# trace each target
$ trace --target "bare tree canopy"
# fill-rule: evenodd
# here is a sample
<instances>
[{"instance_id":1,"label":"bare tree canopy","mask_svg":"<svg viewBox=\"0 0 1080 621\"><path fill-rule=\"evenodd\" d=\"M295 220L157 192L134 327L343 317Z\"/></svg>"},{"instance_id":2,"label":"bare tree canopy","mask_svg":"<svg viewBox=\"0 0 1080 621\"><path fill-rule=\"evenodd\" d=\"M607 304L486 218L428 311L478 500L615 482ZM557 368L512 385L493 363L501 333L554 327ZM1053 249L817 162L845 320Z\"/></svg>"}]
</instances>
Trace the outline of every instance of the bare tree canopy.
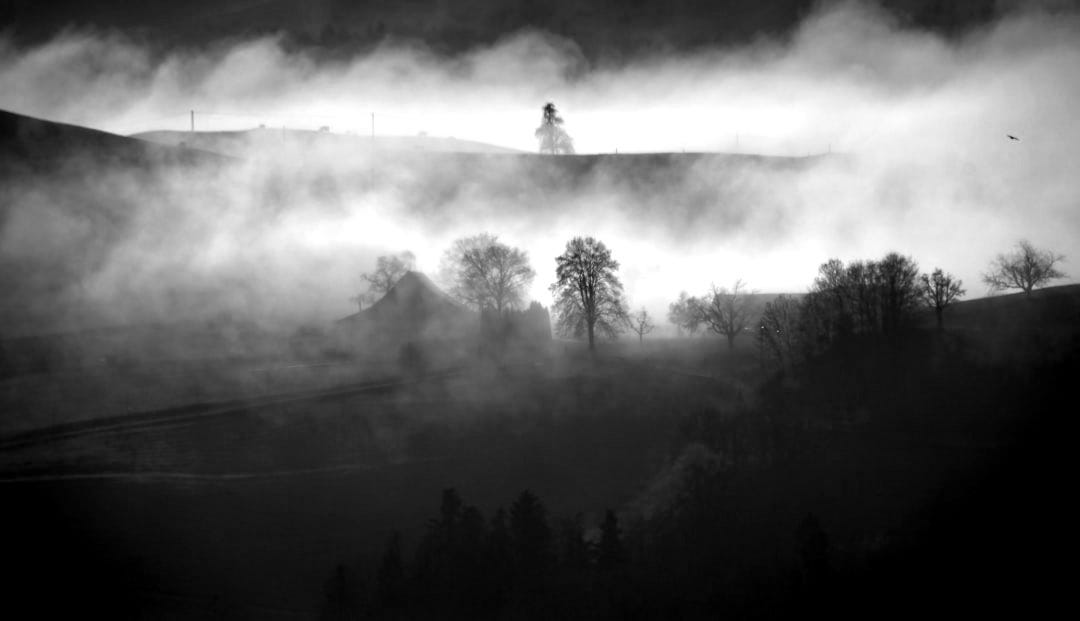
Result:
<instances>
[{"instance_id":1,"label":"bare tree canopy","mask_svg":"<svg viewBox=\"0 0 1080 621\"><path fill-rule=\"evenodd\" d=\"M536 130L534 135L539 141L539 149L540 153L561 154L574 154L573 140L562 126L564 121L557 111L554 103L548 102L542 108L542 123Z\"/></svg>"},{"instance_id":2,"label":"bare tree canopy","mask_svg":"<svg viewBox=\"0 0 1080 621\"><path fill-rule=\"evenodd\" d=\"M580 337L587 334L590 350L596 349L594 335L598 331L603 335L614 338L625 324L627 314L622 295L624 289L616 274L620 264L612 258L611 251L601 242L591 237L575 237L567 243L564 253L556 258L556 281L550 288L553 294L558 318L556 325L557 332L565 336Z\"/></svg>"},{"instance_id":3,"label":"bare tree canopy","mask_svg":"<svg viewBox=\"0 0 1080 621\"><path fill-rule=\"evenodd\" d=\"M732 289L713 287L711 292L706 296L700 308L701 321L711 330L727 338L729 349L734 347L734 339L745 330L750 318L750 300L745 289L745 284L741 279L736 281Z\"/></svg>"},{"instance_id":4,"label":"bare tree canopy","mask_svg":"<svg viewBox=\"0 0 1080 621\"><path fill-rule=\"evenodd\" d=\"M689 336L693 336L701 328L702 316L700 310L701 302L698 298L689 296L684 290L679 296L678 300L669 305L668 321L679 329L680 334L685 330Z\"/></svg>"},{"instance_id":5,"label":"bare tree canopy","mask_svg":"<svg viewBox=\"0 0 1080 621\"><path fill-rule=\"evenodd\" d=\"M943 311L956 300L967 292L962 288L962 281L955 279L951 274L947 274L937 267L931 274L922 274L919 293L924 303L935 312L938 330L943 330Z\"/></svg>"},{"instance_id":6,"label":"bare tree canopy","mask_svg":"<svg viewBox=\"0 0 1080 621\"><path fill-rule=\"evenodd\" d=\"M486 233L456 240L444 255L442 269L444 277L451 285L450 293L463 302L479 310L488 307L499 313L522 305L525 293L535 277L535 271L531 268L526 252L500 242L496 236Z\"/></svg>"},{"instance_id":7,"label":"bare tree canopy","mask_svg":"<svg viewBox=\"0 0 1080 621\"><path fill-rule=\"evenodd\" d=\"M1033 289L1044 286L1052 280L1064 278L1065 274L1058 270L1055 265L1065 260L1064 256L1050 251L1037 249L1028 240L1021 240L1013 253L999 254L991 264L989 272L983 274L983 280L993 292L1011 289L1018 289L1029 295Z\"/></svg>"},{"instance_id":8,"label":"bare tree canopy","mask_svg":"<svg viewBox=\"0 0 1080 621\"><path fill-rule=\"evenodd\" d=\"M919 272L917 264L910 258L893 252L886 255L881 261L877 262L875 277L879 287L882 327L884 333L890 335L896 334L917 308L919 303L918 278Z\"/></svg>"},{"instance_id":9,"label":"bare tree canopy","mask_svg":"<svg viewBox=\"0 0 1080 621\"><path fill-rule=\"evenodd\" d=\"M796 361L799 351L799 328L801 316L801 305L798 299L785 295L781 295L765 305L760 320L758 330L758 339L763 355L774 358L781 368L787 369Z\"/></svg>"},{"instance_id":10,"label":"bare tree canopy","mask_svg":"<svg viewBox=\"0 0 1080 621\"><path fill-rule=\"evenodd\" d=\"M639 343L642 343L644 335L651 333L656 327L646 309L642 307L639 311L630 316L627 321L630 328L633 332L639 336Z\"/></svg>"},{"instance_id":11,"label":"bare tree canopy","mask_svg":"<svg viewBox=\"0 0 1080 621\"><path fill-rule=\"evenodd\" d=\"M410 251L404 251L398 254L378 256L374 271L367 273L361 274L361 280L366 283L366 290L352 299L360 304L373 302L384 295L409 271L413 270L415 265L415 255Z\"/></svg>"},{"instance_id":12,"label":"bare tree canopy","mask_svg":"<svg viewBox=\"0 0 1080 621\"><path fill-rule=\"evenodd\" d=\"M822 343L859 333L871 333L896 334L911 317L919 304L918 266L912 259L894 252L877 261L854 261L846 266L839 259L832 259L821 265L805 307L807 326L814 325L813 332Z\"/></svg>"}]
</instances>

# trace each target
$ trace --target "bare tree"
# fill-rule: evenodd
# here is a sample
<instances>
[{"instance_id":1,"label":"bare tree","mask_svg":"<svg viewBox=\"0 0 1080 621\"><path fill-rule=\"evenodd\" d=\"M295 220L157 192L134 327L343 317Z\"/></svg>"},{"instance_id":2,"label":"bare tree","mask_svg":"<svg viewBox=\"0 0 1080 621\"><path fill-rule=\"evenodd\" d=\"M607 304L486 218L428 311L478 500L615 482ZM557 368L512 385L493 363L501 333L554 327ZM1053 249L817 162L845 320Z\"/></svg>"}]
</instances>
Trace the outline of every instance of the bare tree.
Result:
<instances>
[{"instance_id":1,"label":"bare tree","mask_svg":"<svg viewBox=\"0 0 1080 621\"><path fill-rule=\"evenodd\" d=\"M560 334L580 337L587 334L590 351L595 349L595 335L597 331L609 337L616 337L626 322L626 314L622 285L616 274L619 263L612 258L611 251L601 242L591 237L575 237L567 243L564 253L556 258L556 282L551 285L558 317L556 329Z\"/></svg>"},{"instance_id":2,"label":"bare tree","mask_svg":"<svg viewBox=\"0 0 1080 621\"><path fill-rule=\"evenodd\" d=\"M669 307L668 320L678 328L680 335L685 330L691 338L700 329L702 320L702 315L700 311L701 302L698 298L689 296L685 291L681 292L677 301L670 304Z\"/></svg>"},{"instance_id":3,"label":"bare tree","mask_svg":"<svg viewBox=\"0 0 1080 621\"><path fill-rule=\"evenodd\" d=\"M858 334L879 334L894 335L911 319L920 302L919 266L910 258L894 252L877 261L855 261L847 265L837 259L831 259L820 266L819 273L804 304L805 308L813 313L805 316L809 321L805 327L813 326L813 339L824 343Z\"/></svg>"},{"instance_id":4,"label":"bare tree","mask_svg":"<svg viewBox=\"0 0 1080 621\"><path fill-rule=\"evenodd\" d=\"M451 293L463 302L479 309L489 307L501 314L504 310L521 306L526 291L535 277L535 272L530 266L527 253L498 241L496 236L485 233L456 240L444 255L442 270L444 276L451 284Z\"/></svg>"},{"instance_id":5,"label":"bare tree","mask_svg":"<svg viewBox=\"0 0 1080 621\"><path fill-rule=\"evenodd\" d=\"M749 321L750 313L750 299L747 295L744 282L740 279L736 281L732 289L713 287L711 292L706 296L700 308L702 322L711 330L727 338L729 349L733 349L735 338L744 331Z\"/></svg>"},{"instance_id":6,"label":"bare tree","mask_svg":"<svg viewBox=\"0 0 1080 621\"><path fill-rule=\"evenodd\" d=\"M935 311L938 331L943 331L943 311L956 300L967 292L962 288L962 281L954 278L951 274L946 274L939 268L935 268L932 274L921 274L919 293L923 301L927 306Z\"/></svg>"},{"instance_id":7,"label":"bare tree","mask_svg":"<svg viewBox=\"0 0 1080 621\"><path fill-rule=\"evenodd\" d=\"M797 299L785 295L781 295L765 305L759 322L758 339L763 355L773 357L782 368L790 367L795 360L799 350L799 332L801 305Z\"/></svg>"},{"instance_id":8,"label":"bare tree","mask_svg":"<svg viewBox=\"0 0 1080 621\"><path fill-rule=\"evenodd\" d=\"M562 126L564 121L557 111L554 103L548 102L542 108L542 122L535 132L535 136L540 142L539 149L540 153L560 154L574 154L573 140Z\"/></svg>"},{"instance_id":9,"label":"bare tree","mask_svg":"<svg viewBox=\"0 0 1080 621\"><path fill-rule=\"evenodd\" d=\"M1064 255L1038 249L1025 239L1017 243L1017 250L1008 254L999 254L991 264L989 272L983 274L983 280L993 292L1009 289L1019 289L1029 296L1033 289L1043 286L1052 280L1064 278L1065 274L1054 267L1058 263L1064 261Z\"/></svg>"},{"instance_id":10,"label":"bare tree","mask_svg":"<svg viewBox=\"0 0 1080 621\"><path fill-rule=\"evenodd\" d=\"M367 284L366 289L367 290L350 299L362 307L365 302L370 303L382 297L409 271L413 270L415 265L415 255L408 250L394 255L384 255L377 258L375 270L368 273L361 274L361 280Z\"/></svg>"},{"instance_id":11,"label":"bare tree","mask_svg":"<svg viewBox=\"0 0 1080 621\"><path fill-rule=\"evenodd\" d=\"M655 329L655 325L645 308L641 308L639 311L628 317L627 322L631 330L639 336L639 344L642 344L644 335L650 333Z\"/></svg>"},{"instance_id":12,"label":"bare tree","mask_svg":"<svg viewBox=\"0 0 1080 621\"><path fill-rule=\"evenodd\" d=\"M919 304L918 266L912 259L894 252L888 254L880 261L876 263L876 271L873 282L877 283L878 294L880 298L880 312L883 332L887 335L895 335L913 315Z\"/></svg>"}]
</instances>

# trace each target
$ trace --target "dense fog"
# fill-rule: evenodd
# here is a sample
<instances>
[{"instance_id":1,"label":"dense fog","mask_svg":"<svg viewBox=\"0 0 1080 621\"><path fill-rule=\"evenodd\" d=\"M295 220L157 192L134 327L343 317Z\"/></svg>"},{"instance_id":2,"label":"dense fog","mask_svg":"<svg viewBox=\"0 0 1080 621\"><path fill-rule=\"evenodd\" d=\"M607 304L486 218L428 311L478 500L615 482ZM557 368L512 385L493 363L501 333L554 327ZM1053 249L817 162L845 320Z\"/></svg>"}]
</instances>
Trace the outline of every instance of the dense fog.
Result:
<instances>
[{"instance_id":1,"label":"dense fog","mask_svg":"<svg viewBox=\"0 0 1080 621\"><path fill-rule=\"evenodd\" d=\"M742 278L758 291L804 291L822 261L879 256L893 249L912 256L926 271L938 265L963 279L972 295L984 294L979 275L993 256L1021 238L1067 253L1080 242L1079 190L1074 180L1080 137L1074 110L1080 95L1080 15L1068 12L1017 11L951 38L902 26L891 14L864 3L834 3L812 12L790 36L733 48L647 55L623 62L589 60L571 40L531 29L507 34L495 44L446 57L414 44L388 42L361 56L332 60L287 48L275 37L219 43L199 51L152 52L117 32L74 30L31 48L0 40L0 109L126 134L155 129L187 130L193 108L198 131L265 127L241 158L144 171L104 165L91 156L71 164L61 181L26 174L5 185L2 251L25 279L63 272L42 304L88 305L115 322L228 310L295 322L327 320L350 313L360 274L381 254L411 249L421 270L434 274L443 251L457 237L486 231L528 251L538 275L530 296L548 305L554 258L572 235L596 235L614 250L631 302L660 315L681 289L696 292ZM456 156L409 154L365 142L374 112L376 136L449 136L534 152L542 102L556 101L579 154L704 151L804 158L800 160L687 158L643 172L631 159L552 164L535 157L493 156L477 166ZM315 149L290 131L325 127L349 139ZM88 213L117 212L104 220Z\"/></svg>"}]
</instances>

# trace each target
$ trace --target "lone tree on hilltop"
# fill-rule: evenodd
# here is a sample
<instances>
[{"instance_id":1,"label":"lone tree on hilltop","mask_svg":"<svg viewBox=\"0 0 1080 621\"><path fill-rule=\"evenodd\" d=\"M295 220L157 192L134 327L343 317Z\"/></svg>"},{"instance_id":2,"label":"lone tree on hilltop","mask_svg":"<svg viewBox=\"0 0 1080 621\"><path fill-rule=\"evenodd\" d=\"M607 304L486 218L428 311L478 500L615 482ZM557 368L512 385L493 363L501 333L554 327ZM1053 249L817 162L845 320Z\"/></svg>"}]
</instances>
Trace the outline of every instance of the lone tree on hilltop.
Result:
<instances>
[{"instance_id":1,"label":"lone tree on hilltop","mask_svg":"<svg viewBox=\"0 0 1080 621\"><path fill-rule=\"evenodd\" d=\"M519 306L527 289L535 277L535 271L531 268L526 252L500 242L496 236L485 233L456 240L444 255L442 269L445 279L452 283L450 292L460 300L481 310L488 306L499 313L505 310Z\"/></svg>"},{"instance_id":2,"label":"lone tree on hilltop","mask_svg":"<svg viewBox=\"0 0 1080 621\"><path fill-rule=\"evenodd\" d=\"M609 337L616 337L625 323L627 314L622 296L623 288L616 274L619 263L612 258L611 251L601 242L591 237L575 237L567 243L564 253L556 258L556 282L551 285L558 317L555 329L562 335L580 337L587 334L590 352L595 349L595 337L596 330Z\"/></svg>"},{"instance_id":3,"label":"lone tree on hilltop","mask_svg":"<svg viewBox=\"0 0 1080 621\"><path fill-rule=\"evenodd\" d=\"M954 278L951 274L946 274L939 268L935 268L932 274L922 274L920 278L919 293L924 303L935 312L938 331L943 330L943 311L956 300L967 292L962 288L962 281Z\"/></svg>"},{"instance_id":4,"label":"lone tree on hilltop","mask_svg":"<svg viewBox=\"0 0 1080 621\"><path fill-rule=\"evenodd\" d=\"M375 270L368 273L361 274L361 280L366 283L366 291L359 294L351 299L362 307L364 303L371 303L383 296L409 271L413 270L415 265L415 255L408 250L397 254L380 256L377 258Z\"/></svg>"},{"instance_id":5,"label":"lone tree on hilltop","mask_svg":"<svg viewBox=\"0 0 1080 621\"><path fill-rule=\"evenodd\" d=\"M641 308L640 310L632 315L628 319L628 324L631 330L639 336L639 344L643 342L644 335L650 333L655 329L655 325L645 308Z\"/></svg>"},{"instance_id":6,"label":"lone tree on hilltop","mask_svg":"<svg viewBox=\"0 0 1080 621\"><path fill-rule=\"evenodd\" d=\"M983 280L993 292L1011 289L1019 289L1029 296L1033 289L1046 285L1049 281L1063 278L1066 276L1054 266L1065 259L1064 255L1038 249L1026 240L1021 240L1013 253L999 254L991 264L989 272L983 274Z\"/></svg>"},{"instance_id":7,"label":"lone tree on hilltop","mask_svg":"<svg viewBox=\"0 0 1080 621\"><path fill-rule=\"evenodd\" d=\"M542 108L542 123L536 130L534 135L539 141L539 149L540 153L561 154L574 154L573 140L562 126L564 122L563 118L559 115L554 103L548 102Z\"/></svg>"},{"instance_id":8,"label":"lone tree on hilltop","mask_svg":"<svg viewBox=\"0 0 1080 621\"><path fill-rule=\"evenodd\" d=\"M727 338L729 349L733 349L735 338L746 329L750 317L750 299L745 290L745 284L741 279L736 281L732 289L713 287L711 292L707 295L699 310L702 321L709 329Z\"/></svg>"}]
</instances>

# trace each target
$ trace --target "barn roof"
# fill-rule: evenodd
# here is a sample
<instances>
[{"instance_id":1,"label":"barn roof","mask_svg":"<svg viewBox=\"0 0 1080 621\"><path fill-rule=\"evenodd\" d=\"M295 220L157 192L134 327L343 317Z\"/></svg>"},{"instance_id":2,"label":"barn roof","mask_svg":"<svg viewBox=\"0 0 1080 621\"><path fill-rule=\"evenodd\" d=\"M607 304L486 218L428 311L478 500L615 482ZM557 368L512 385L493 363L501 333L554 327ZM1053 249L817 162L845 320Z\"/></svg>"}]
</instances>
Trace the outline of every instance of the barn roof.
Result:
<instances>
[{"instance_id":1,"label":"barn roof","mask_svg":"<svg viewBox=\"0 0 1080 621\"><path fill-rule=\"evenodd\" d=\"M425 275L419 272L411 271L405 274L387 293L370 307L340 320L338 324L376 326L388 329L402 328L420 330L429 325L457 321L472 315L472 311L441 290Z\"/></svg>"}]
</instances>

